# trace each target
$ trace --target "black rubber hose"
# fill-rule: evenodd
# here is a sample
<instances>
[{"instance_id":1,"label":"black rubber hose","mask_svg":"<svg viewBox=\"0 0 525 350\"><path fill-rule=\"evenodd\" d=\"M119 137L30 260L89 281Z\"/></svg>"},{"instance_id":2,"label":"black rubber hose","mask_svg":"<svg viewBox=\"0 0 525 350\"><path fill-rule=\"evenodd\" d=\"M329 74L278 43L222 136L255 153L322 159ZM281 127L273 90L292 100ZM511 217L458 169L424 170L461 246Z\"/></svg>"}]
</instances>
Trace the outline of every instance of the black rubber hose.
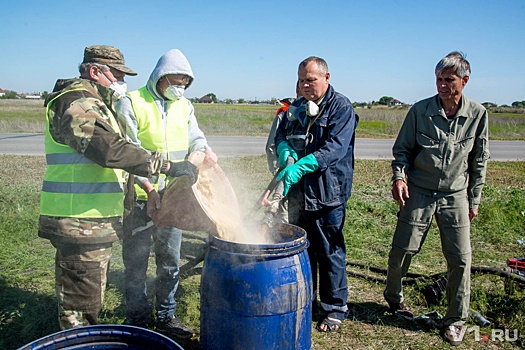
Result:
<instances>
[{"instance_id":1,"label":"black rubber hose","mask_svg":"<svg viewBox=\"0 0 525 350\"><path fill-rule=\"evenodd\" d=\"M350 266L358 267L364 269L369 269L370 271L386 275L387 274L387 270L386 269L372 266L370 266L355 262L347 261L345 265ZM409 273L411 272L407 273L405 277L411 278L415 278L428 277L426 276L421 274L413 273Z\"/></svg>"},{"instance_id":2,"label":"black rubber hose","mask_svg":"<svg viewBox=\"0 0 525 350\"><path fill-rule=\"evenodd\" d=\"M520 274L516 273L512 270L507 269L503 268L495 268L478 266L474 266L472 267L471 268L471 272L474 273L490 274L511 279L521 284L525 284L525 276L524 276Z\"/></svg>"},{"instance_id":3,"label":"black rubber hose","mask_svg":"<svg viewBox=\"0 0 525 350\"><path fill-rule=\"evenodd\" d=\"M491 274L511 279L521 284L525 285L525 277L508 269L502 268L497 268L478 266L471 266L471 273ZM414 273L407 273L402 282L406 285L413 284L420 278L425 278L433 280L436 280L445 275L447 273L443 272L430 275L425 275ZM387 269L372 266L368 266L360 263L347 261L346 265L370 270L372 272L387 275ZM352 271L347 270L347 274L352 276L386 284L386 279L384 278L372 276Z\"/></svg>"}]
</instances>

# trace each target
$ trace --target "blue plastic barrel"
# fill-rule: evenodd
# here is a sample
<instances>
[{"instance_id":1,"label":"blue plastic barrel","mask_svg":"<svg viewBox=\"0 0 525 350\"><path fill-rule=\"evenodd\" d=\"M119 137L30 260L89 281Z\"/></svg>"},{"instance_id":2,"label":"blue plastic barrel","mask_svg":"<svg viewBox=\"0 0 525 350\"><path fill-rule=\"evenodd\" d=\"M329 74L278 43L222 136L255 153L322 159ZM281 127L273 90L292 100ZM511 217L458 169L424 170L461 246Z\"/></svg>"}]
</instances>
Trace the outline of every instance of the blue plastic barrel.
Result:
<instances>
[{"instance_id":1,"label":"blue plastic barrel","mask_svg":"<svg viewBox=\"0 0 525 350\"><path fill-rule=\"evenodd\" d=\"M55 333L37 340L18 349L19 350L38 350L95 349L116 349L139 350L183 350L183 348L169 338L156 332L146 329L132 326L122 325L95 325L69 329Z\"/></svg>"},{"instance_id":2,"label":"blue plastic barrel","mask_svg":"<svg viewBox=\"0 0 525 350\"><path fill-rule=\"evenodd\" d=\"M307 249L308 244L305 231L297 226L282 224L275 227L271 233L275 243L269 244L245 244L226 241L210 236L210 248L205 257L202 273L201 286L200 343L201 349L240 349L244 350L253 349L311 349L312 308L312 278Z\"/></svg>"}]
</instances>

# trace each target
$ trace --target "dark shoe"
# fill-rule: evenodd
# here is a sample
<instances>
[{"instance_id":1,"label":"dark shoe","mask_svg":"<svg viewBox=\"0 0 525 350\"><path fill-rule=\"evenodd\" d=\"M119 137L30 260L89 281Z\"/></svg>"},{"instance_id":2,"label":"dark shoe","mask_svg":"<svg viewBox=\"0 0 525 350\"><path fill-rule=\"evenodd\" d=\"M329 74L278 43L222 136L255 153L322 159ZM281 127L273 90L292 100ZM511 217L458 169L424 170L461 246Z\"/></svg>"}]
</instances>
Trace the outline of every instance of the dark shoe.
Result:
<instances>
[{"instance_id":1,"label":"dark shoe","mask_svg":"<svg viewBox=\"0 0 525 350\"><path fill-rule=\"evenodd\" d=\"M192 329L182 324L182 323L176 316L172 316L165 319L161 319L157 320L157 325L156 330L167 335L175 337L181 339L188 339L192 337L194 333Z\"/></svg>"},{"instance_id":2,"label":"dark shoe","mask_svg":"<svg viewBox=\"0 0 525 350\"><path fill-rule=\"evenodd\" d=\"M413 315L408 306L403 302L399 303L395 303L391 302L387 299L385 294L384 293L384 297L389 306L388 312L394 315L395 314L397 313L403 316L413 318Z\"/></svg>"},{"instance_id":3,"label":"dark shoe","mask_svg":"<svg viewBox=\"0 0 525 350\"><path fill-rule=\"evenodd\" d=\"M462 341L465 334L465 331L463 331L463 326L459 326L449 325L451 326L446 326L442 329L441 333L444 340L451 344L452 346L456 346L460 344Z\"/></svg>"}]
</instances>

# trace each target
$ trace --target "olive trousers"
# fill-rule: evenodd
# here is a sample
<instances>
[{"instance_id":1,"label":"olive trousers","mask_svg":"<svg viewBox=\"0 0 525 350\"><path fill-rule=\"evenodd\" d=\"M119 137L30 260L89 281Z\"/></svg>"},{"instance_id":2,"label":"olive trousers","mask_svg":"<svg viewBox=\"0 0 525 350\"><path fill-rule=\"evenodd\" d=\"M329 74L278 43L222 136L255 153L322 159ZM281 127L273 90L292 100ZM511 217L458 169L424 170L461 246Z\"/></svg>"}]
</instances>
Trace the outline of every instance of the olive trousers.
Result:
<instances>
[{"instance_id":1,"label":"olive trousers","mask_svg":"<svg viewBox=\"0 0 525 350\"><path fill-rule=\"evenodd\" d=\"M448 282L446 288L446 293L448 308L443 320L443 325L462 325L467 320L470 300L470 282L471 260L469 206L466 191L451 193L426 190L409 184L409 197L399 211L397 224L388 258L387 283L385 291L385 298L392 303L399 303L403 301L402 278L408 271L413 256L419 252L424 242L434 216L438 226L440 235L442 252L447 262L447 272Z\"/></svg>"}]
</instances>

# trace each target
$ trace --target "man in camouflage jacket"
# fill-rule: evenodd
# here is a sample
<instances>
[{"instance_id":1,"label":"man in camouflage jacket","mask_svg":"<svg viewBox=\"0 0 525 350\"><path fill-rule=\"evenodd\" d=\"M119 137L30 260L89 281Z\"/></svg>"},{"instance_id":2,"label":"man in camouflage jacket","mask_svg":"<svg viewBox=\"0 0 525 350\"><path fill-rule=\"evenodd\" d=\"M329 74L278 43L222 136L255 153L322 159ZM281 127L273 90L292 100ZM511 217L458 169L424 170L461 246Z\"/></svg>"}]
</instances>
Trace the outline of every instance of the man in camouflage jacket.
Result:
<instances>
[{"instance_id":1,"label":"man in camouflage jacket","mask_svg":"<svg viewBox=\"0 0 525 350\"><path fill-rule=\"evenodd\" d=\"M189 162L172 163L162 160L162 154L141 149L126 141L122 130L115 116L114 105L123 94L124 76L137 74L126 66L121 51L111 46L97 45L85 48L83 63L79 66L80 78L58 80L52 92L44 102L47 109L47 124L45 138L47 169L42 188L38 236L50 240L56 249L55 268L55 279L60 328L65 329L98 323L98 315L101 309L112 245L122 230L122 218L124 211L124 195L126 187L125 182L127 172L149 177L160 172L173 176L187 175L195 182L198 170Z\"/></svg>"}]
</instances>

